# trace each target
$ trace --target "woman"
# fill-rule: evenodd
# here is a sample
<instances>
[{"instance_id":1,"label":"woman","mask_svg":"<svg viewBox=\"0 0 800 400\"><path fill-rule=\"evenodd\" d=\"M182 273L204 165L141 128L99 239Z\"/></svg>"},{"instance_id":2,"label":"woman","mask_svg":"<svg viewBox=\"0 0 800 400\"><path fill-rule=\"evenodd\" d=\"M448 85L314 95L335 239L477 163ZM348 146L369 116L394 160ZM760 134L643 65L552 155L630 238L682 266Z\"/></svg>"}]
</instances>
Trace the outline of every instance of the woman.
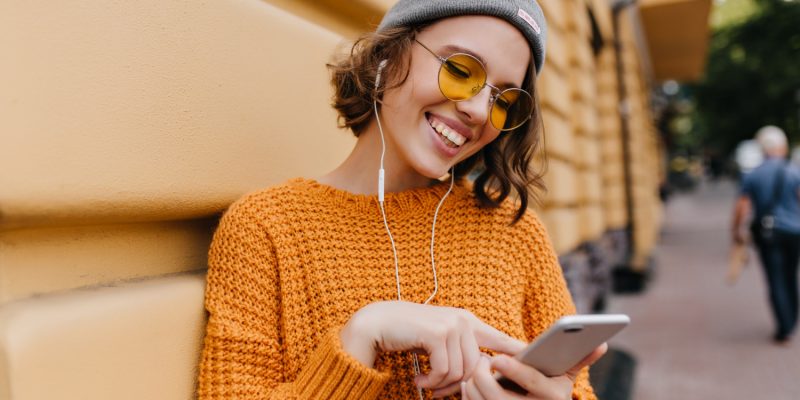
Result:
<instances>
[{"instance_id":1,"label":"woman","mask_svg":"<svg viewBox=\"0 0 800 400\"><path fill-rule=\"evenodd\" d=\"M544 61L545 24L539 6L532 0L503 1L401 0L388 12L377 31L357 42L349 56L330 66L336 91L334 102L343 124L359 137L353 151L339 167L316 180L299 179L243 197L226 212L215 235L210 253L206 305L209 317L199 379L200 398L244 398L405 399L454 395L467 399L523 398L500 387L491 375L495 369L524 388L532 399L595 399L585 369L606 351L603 346L563 376L549 377L511 358L559 317L575 312L554 253L540 220L527 209L528 187L541 185L541 179L528 168L540 137L541 123L535 99L535 78ZM479 174L472 185L464 177L473 172Z\"/></svg>"}]
</instances>

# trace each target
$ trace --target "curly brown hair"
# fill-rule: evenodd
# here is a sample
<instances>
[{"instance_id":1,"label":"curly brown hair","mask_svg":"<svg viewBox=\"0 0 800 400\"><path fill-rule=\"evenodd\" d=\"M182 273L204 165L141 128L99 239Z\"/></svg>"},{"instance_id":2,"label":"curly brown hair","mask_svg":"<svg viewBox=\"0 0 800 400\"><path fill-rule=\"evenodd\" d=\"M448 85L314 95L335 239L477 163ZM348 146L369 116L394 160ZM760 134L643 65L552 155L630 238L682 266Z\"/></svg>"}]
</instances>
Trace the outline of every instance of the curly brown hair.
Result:
<instances>
[{"instance_id":1,"label":"curly brown hair","mask_svg":"<svg viewBox=\"0 0 800 400\"><path fill-rule=\"evenodd\" d=\"M436 21L425 24L388 29L363 35L352 46L349 53L327 64L335 91L332 104L338 112L339 127L350 129L357 137L365 130L373 117L373 100L380 103L384 92L402 85L407 80L410 61L410 49L418 33ZM545 191L545 186L542 177L547 164L542 151L542 162L534 168L533 159L541 148L544 134L536 85L536 69L531 61L521 88L532 94L534 101L534 113L530 120L518 128L502 134L475 154L455 166L455 178L459 180L476 172L473 190L481 206L496 208L510 195L516 195L517 209L512 224L520 220L527 209L530 200L539 204L538 191ZM374 83L381 60L388 60L383 74L386 84L376 89Z\"/></svg>"}]
</instances>

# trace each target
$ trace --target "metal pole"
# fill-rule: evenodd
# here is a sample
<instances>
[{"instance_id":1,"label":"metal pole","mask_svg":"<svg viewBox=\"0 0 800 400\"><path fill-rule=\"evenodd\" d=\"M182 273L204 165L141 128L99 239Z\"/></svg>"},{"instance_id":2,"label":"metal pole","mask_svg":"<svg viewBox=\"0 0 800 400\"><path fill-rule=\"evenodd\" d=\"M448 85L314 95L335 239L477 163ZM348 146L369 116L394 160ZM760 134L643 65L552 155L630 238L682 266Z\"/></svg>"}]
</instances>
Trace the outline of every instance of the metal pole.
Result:
<instances>
[{"instance_id":1,"label":"metal pole","mask_svg":"<svg viewBox=\"0 0 800 400\"><path fill-rule=\"evenodd\" d=\"M627 95L627 90L624 79L625 75L625 70L622 55L622 41L620 37L620 25L619 20L621 12L628 7L635 4L637 0L622 0L615 3L612 8L613 12L614 45L616 60L618 87L618 92L620 101L619 106L621 126L624 181L625 187L626 211L627 215L626 234L628 238L627 263L632 259L635 247L633 193L633 186L631 170L631 158L630 139L631 135L629 122L630 110L630 106Z\"/></svg>"}]
</instances>

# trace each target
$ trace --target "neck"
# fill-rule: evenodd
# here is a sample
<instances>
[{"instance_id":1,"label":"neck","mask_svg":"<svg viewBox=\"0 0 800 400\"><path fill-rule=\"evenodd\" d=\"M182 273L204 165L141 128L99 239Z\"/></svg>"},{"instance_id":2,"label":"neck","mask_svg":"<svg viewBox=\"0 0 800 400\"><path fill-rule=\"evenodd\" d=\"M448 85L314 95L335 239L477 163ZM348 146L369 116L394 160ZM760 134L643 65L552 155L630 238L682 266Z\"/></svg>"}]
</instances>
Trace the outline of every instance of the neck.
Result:
<instances>
[{"instance_id":1,"label":"neck","mask_svg":"<svg viewBox=\"0 0 800 400\"><path fill-rule=\"evenodd\" d=\"M350 154L344 162L332 171L318 179L319 182L356 194L376 194L382 147L380 134L374 119L359 136L355 146ZM385 135L386 143L386 153L384 159L385 181L385 193L398 192L410 189L430 186L438 181L419 174L413 168L398 157L396 147L388 135Z\"/></svg>"}]
</instances>

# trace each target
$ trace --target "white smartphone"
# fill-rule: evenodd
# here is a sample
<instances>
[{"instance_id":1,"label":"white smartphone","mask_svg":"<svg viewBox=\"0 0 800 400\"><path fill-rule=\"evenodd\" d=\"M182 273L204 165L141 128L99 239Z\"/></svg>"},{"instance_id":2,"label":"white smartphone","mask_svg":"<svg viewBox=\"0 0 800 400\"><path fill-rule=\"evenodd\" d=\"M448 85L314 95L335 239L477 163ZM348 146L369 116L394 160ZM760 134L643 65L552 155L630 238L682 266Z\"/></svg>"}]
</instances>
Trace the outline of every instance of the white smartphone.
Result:
<instances>
[{"instance_id":1,"label":"white smartphone","mask_svg":"<svg viewBox=\"0 0 800 400\"><path fill-rule=\"evenodd\" d=\"M595 314L593 315L574 315L562 317L518 354L514 357L535 368L547 376L555 376L562 375L588 355L596 348L607 341L630 323L629 316L622 314ZM495 377L504 388L524 394L526 391L510 380L496 373Z\"/></svg>"}]
</instances>

